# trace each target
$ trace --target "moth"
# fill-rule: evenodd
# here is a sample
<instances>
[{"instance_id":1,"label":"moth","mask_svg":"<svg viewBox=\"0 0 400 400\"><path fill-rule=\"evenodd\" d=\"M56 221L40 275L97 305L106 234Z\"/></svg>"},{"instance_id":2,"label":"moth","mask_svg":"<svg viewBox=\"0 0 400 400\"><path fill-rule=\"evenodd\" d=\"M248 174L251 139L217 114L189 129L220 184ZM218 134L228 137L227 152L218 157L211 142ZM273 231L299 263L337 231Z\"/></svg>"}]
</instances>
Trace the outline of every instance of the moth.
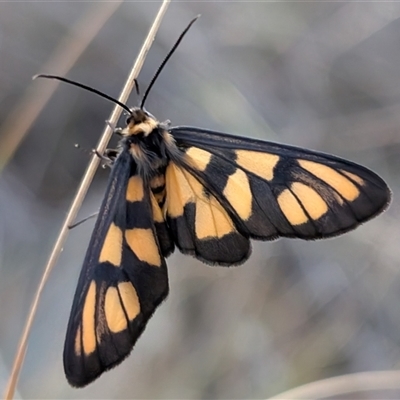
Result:
<instances>
[{"instance_id":1,"label":"moth","mask_svg":"<svg viewBox=\"0 0 400 400\"><path fill-rule=\"evenodd\" d=\"M292 146L225 134L195 127L170 127L169 123L162 123L144 109L145 98L162 68L190 26L193 20L180 37L151 82L140 106L131 109L99 91L61 77L46 75L40 76L61 80L92 91L115 102L125 109L128 114L125 128L114 130L121 137L118 150L106 153L112 168L105 194L83 264L72 307L64 348L64 365L66 376L70 384L82 388L127 357L159 304L167 297L169 291L166 259L176 248L210 265L230 266L243 263L250 256L250 239L269 240L285 237L309 240L327 238L347 232L380 213L388 206L391 194L387 185L377 174L362 166L335 156Z\"/></svg>"}]
</instances>

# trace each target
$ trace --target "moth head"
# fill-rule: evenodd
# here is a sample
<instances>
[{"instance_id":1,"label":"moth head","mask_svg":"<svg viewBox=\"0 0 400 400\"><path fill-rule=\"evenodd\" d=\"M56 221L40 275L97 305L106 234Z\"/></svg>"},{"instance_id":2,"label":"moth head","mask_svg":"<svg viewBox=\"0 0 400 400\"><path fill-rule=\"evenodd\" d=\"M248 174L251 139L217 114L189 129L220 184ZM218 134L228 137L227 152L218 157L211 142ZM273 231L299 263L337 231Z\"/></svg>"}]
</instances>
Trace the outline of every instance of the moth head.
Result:
<instances>
[{"instance_id":1,"label":"moth head","mask_svg":"<svg viewBox=\"0 0 400 400\"><path fill-rule=\"evenodd\" d=\"M159 126L159 122L155 118L153 115L143 109L134 107L130 110L130 114L126 121L126 127L120 132L124 136L143 135L144 137L148 136L151 132Z\"/></svg>"}]
</instances>

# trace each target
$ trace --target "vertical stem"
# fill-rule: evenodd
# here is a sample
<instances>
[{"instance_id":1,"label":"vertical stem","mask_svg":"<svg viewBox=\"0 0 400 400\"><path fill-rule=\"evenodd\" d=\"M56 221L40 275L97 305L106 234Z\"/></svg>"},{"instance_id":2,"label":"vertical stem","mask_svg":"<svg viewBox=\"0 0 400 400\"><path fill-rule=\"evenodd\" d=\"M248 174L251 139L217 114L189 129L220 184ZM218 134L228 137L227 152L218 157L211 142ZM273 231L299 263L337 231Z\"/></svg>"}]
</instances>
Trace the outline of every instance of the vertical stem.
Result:
<instances>
[{"instance_id":1,"label":"vertical stem","mask_svg":"<svg viewBox=\"0 0 400 400\"><path fill-rule=\"evenodd\" d=\"M3 398L9 400L13 398L19 375L23 362L27 347L27 342L43 289L50 273L57 261L68 234L70 225L74 222L79 209L88 190L89 186L100 163L100 159L94 154L91 159L63 224L45 268L44 272L33 301L19 344L6 390ZM169 4L171 0L164 0L152 25L145 41L129 75L118 99L122 103L126 102L131 91L135 85L135 80L138 75L157 32ZM103 154L110 139L113 132L111 128L107 125L104 130L96 149L101 154ZM111 124L115 124L118 120L122 111L119 106L115 106L109 119Z\"/></svg>"}]
</instances>

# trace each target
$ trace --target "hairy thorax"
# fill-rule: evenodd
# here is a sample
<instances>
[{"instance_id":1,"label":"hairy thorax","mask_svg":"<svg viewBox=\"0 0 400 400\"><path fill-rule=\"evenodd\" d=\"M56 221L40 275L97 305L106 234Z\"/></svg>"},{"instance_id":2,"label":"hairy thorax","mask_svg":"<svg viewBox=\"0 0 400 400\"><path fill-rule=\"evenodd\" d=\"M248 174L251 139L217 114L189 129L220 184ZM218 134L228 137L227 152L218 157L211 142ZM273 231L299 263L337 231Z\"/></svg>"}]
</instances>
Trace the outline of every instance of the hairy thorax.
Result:
<instances>
[{"instance_id":1,"label":"hairy thorax","mask_svg":"<svg viewBox=\"0 0 400 400\"><path fill-rule=\"evenodd\" d=\"M160 207L163 207L165 200L165 174L166 168L170 159L169 155L173 154L177 155L180 153L171 134L168 131L168 124L159 122L149 113L144 110L137 108L133 108L131 116L128 117L126 127L118 131L123 137L122 145L128 150L135 162L138 174L144 181L149 182L149 185Z\"/></svg>"}]
</instances>

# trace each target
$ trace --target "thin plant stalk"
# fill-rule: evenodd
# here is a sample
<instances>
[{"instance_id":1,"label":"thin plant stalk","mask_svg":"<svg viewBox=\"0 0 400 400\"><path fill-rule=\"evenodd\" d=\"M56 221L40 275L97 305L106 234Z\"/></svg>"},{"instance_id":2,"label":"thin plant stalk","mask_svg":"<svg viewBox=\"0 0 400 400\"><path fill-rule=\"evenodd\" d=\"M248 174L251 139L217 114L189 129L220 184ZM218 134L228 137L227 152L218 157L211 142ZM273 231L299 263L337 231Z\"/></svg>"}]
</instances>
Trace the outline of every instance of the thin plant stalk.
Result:
<instances>
[{"instance_id":1,"label":"thin plant stalk","mask_svg":"<svg viewBox=\"0 0 400 400\"><path fill-rule=\"evenodd\" d=\"M320 380L303 385L270 398L267 400L302 399L313 400L346 396L352 397L355 394L359 394L363 392L382 390L400 390L400 371L369 371L365 372L351 374Z\"/></svg>"},{"instance_id":2,"label":"thin plant stalk","mask_svg":"<svg viewBox=\"0 0 400 400\"><path fill-rule=\"evenodd\" d=\"M26 351L28 338L38 306L41 294L51 271L57 261L67 237L69 230L75 219L101 160L98 156L94 154L91 159L72 203L65 219L48 261L45 267L43 275L31 306L19 344L6 390L3 398L9 400L13 398L19 375L23 362ZM126 102L132 90L135 86L135 81L143 65L145 59L161 23L163 17L171 0L164 0L152 25L145 41L129 75L118 99L122 103ZM98 153L103 154L110 139L113 133L111 127L116 124L121 114L122 110L117 104L114 108L109 119L110 124L106 125L102 135L96 148Z\"/></svg>"}]
</instances>

